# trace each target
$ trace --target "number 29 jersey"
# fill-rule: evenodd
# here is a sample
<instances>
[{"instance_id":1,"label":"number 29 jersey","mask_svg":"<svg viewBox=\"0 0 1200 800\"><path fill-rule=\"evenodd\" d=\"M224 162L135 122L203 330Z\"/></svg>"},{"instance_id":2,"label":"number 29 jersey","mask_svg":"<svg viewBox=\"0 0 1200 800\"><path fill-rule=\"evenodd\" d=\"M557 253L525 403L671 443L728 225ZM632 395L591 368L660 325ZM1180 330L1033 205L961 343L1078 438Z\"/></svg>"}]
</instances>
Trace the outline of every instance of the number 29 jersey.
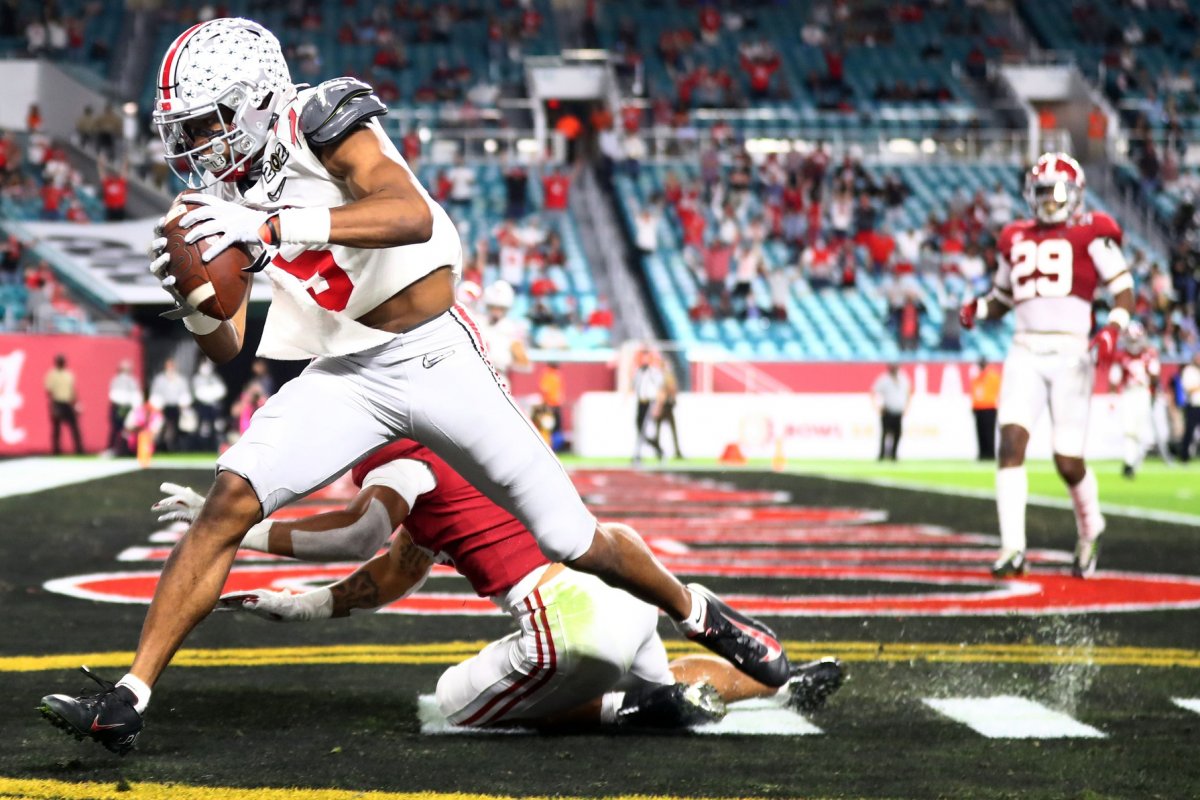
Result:
<instances>
[{"instance_id":1,"label":"number 29 jersey","mask_svg":"<svg viewBox=\"0 0 1200 800\"><path fill-rule=\"evenodd\" d=\"M1086 342L1092 326L1092 302L1098 287L1104 286L1114 293L1133 286L1121 248L1122 230L1110 216L1101 212L1087 212L1058 225L1043 225L1034 220L1021 220L1005 226L998 239L999 265L994 284L996 294L1015 308L1015 334L1020 339L1044 336L1077 338Z\"/></svg>"}]
</instances>

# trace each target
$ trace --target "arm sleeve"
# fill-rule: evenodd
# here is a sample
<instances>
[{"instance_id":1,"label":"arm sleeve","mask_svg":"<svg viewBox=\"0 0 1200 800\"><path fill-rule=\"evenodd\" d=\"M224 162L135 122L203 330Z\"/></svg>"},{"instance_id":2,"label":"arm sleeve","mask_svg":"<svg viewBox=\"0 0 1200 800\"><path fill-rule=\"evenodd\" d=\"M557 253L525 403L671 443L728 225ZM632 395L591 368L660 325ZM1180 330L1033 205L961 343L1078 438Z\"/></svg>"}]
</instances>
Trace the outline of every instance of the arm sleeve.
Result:
<instances>
[{"instance_id":1,"label":"arm sleeve","mask_svg":"<svg viewBox=\"0 0 1200 800\"><path fill-rule=\"evenodd\" d=\"M1093 240L1088 246L1088 253L1094 264L1101 280L1108 289L1114 293L1133 288L1132 276L1128 271L1124 254L1115 240L1107 237L1101 237Z\"/></svg>"},{"instance_id":2,"label":"arm sleeve","mask_svg":"<svg viewBox=\"0 0 1200 800\"><path fill-rule=\"evenodd\" d=\"M362 489L374 485L384 486L393 490L403 498L411 510L418 497L431 491L436 488L436 480L430 467L424 462L412 459L398 459L381 465L370 472L362 481Z\"/></svg>"}]
</instances>

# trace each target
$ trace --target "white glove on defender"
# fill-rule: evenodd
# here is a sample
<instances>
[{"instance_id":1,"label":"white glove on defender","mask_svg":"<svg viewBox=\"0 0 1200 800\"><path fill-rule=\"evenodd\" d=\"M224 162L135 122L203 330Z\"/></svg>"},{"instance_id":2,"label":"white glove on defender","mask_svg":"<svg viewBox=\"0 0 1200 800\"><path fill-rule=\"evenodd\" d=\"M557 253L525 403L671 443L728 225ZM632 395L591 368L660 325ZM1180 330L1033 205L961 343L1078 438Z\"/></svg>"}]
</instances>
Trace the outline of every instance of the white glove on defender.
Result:
<instances>
[{"instance_id":1,"label":"white glove on defender","mask_svg":"<svg viewBox=\"0 0 1200 800\"><path fill-rule=\"evenodd\" d=\"M206 499L189 487L179 485L164 481L160 486L160 491L169 495L165 498L160 500L151 507L151 512L165 512L158 517L159 522L179 521L190 522L194 521Z\"/></svg>"},{"instance_id":2,"label":"white glove on defender","mask_svg":"<svg viewBox=\"0 0 1200 800\"><path fill-rule=\"evenodd\" d=\"M261 249L266 246L259 233L261 227L274 212L263 211L205 194L185 194L180 197L180 201L202 206L185 214L180 220L180 226L189 229L183 241L190 245L203 238L220 234L219 238L210 244L203 257L206 263L231 246L237 243L246 243Z\"/></svg>"},{"instance_id":3,"label":"white glove on defender","mask_svg":"<svg viewBox=\"0 0 1200 800\"><path fill-rule=\"evenodd\" d=\"M238 611L247 612L268 620L278 622L295 622L331 618L333 609L332 596L328 588L322 588L300 594L285 591L275 591L264 589L230 593L219 597L215 611Z\"/></svg>"}]
</instances>

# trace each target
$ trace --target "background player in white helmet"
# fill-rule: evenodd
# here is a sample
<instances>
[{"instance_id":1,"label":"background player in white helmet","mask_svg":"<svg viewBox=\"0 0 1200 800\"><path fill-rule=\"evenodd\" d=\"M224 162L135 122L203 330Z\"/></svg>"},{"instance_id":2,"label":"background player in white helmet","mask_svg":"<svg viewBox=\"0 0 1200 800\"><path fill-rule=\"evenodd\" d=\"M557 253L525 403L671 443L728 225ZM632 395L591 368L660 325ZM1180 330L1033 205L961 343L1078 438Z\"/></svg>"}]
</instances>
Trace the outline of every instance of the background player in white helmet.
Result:
<instances>
[{"instance_id":1,"label":"background player in white helmet","mask_svg":"<svg viewBox=\"0 0 1200 800\"><path fill-rule=\"evenodd\" d=\"M372 611L419 590L434 563L451 563L479 595L487 597L514 618L518 631L486 647L478 655L446 671L438 682L437 698L442 714L454 723L478 726L523 723L615 723L670 727L714 720L723 713L723 703L780 693L744 676L723 659L691 655L670 664L657 630L657 610L592 577L548 561L521 523L489 501L426 447L401 439L368 456L352 470L352 480L361 491L342 509L299 519L260 522L246 535L242 548L319 562L367 560L357 571L334 584L299 594L262 588L223 595L218 608L246 611L274 621L308 621ZM842 682L842 670L836 659L826 659L795 669L781 696L798 711L817 708ZM168 496L154 505L162 521L193 519L204 499L187 487L163 484ZM390 535L402 524L387 552L378 553Z\"/></svg>"},{"instance_id":2,"label":"background player in white helmet","mask_svg":"<svg viewBox=\"0 0 1200 800\"><path fill-rule=\"evenodd\" d=\"M998 410L1000 437L996 492L1002 550L992 572L1001 577L1025 573L1025 510L1029 491L1024 462L1029 436L1042 412L1049 407L1055 467L1071 492L1078 534L1073 572L1081 578L1095 571L1100 537L1106 524L1100 511L1096 478L1083 459L1096 363L1107 369L1133 308L1133 280L1120 247L1123 233L1112 217L1083 210L1085 180L1083 170L1073 158L1059 152L1042 155L1027 175L1026 196L1034 217L1007 225L998 237L999 267L990 293L965 303L959 314L964 327L971 328L978 319L996 319L1014 308L1016 321L1013 343L1005 362ZM1102 288L1112 294L1115 301L1104 326L1090 339L1093 298Z\"/></svg>"},{"instance_id":3,"label":"background player in white helmet","mask_svg":"<svg viewBox=\"0 0 1200 800\"><path fill-rule=\"evenodd\" d=\"M515 300L515 293L508 281L498 280L484 288L481 301L486 312L481 330L493 364L500 374L507 376L511 370L526 372L532 368L527 352L528 329L521 321L509 315Z\"/></svg>"},{"instance_id":4,"label":"background player in white helmet","mask_svg":"<svg viewBox=\"0 0 1200 800\"><path fill-rule=\"evenodd\" d=\"M787 681L788 662L766 630L734 628L720 599L691 591L666 571L637 537L597 525L561 466L495 376L472 318L454 305L454 283L461 269L461 245L452 221L415 178L376 118L387 110L366 83L342 77L304 88L294 86L276 37L249 19L219 18L190 27L171 43L156 74L157 98L153 118L166 144L168 162L206 192L183 197L200 206L180 218L188 242L211 236L206 261L238 242L260 253L255 265L272 282L273 294L258 353L264 357L310 361L304 372L267 400L239 441L219 458L216 480L197 519L175 547L162 572L129 674L97 695L47 695L41 707L52 723L122 752L134 746L153 685L187 635L211 610L246 531L277 508L326 484L365 454L403 436L423 443L529 529L543 552L662 608L697 641L738 661L739 667L773 686ZM190 306L175 287L164 237L155 240L151 269L178 305L171 315L182 320L206 355L222 364L242 348L246 305L228 322L210 318Z\"/></svg>"},{"instance_id":5,"label":"background player in white helmet","mask_svg":"<svg viewBox=\"0 0 1200 800\"><path fill-rule=\"evenodd\" d=\"M1146 430L1151 430L1160 456L1166 463L1170 462L1165 428L1161 430L1154 417L1154 401L1158 392L1161 367L1157 352L1150 344L1144 328L1138 321L1132 321L1127 328L1119 350L1110 371L1109 379L1120 395L1120 412L1124 434L1123 457L1123 475L1128 478L1134 477L1144 458L1146 450Z\"/></svg>"}]
</instances>

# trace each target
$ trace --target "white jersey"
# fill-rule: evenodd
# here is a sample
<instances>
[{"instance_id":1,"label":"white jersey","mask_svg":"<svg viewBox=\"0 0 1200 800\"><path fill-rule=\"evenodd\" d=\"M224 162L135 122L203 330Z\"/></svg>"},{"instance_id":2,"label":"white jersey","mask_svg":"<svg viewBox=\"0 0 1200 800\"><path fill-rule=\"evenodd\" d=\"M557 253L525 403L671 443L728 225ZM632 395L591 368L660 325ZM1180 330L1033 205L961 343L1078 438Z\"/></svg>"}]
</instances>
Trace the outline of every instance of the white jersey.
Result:
<instances>
[{"instance_id":1,"label":"white jersey","mask_svg":"<svg viewBox=\"0 0 1200 800\"><path fill-rule=\"evenodd\" d=\"M331 244L321 245L284 244L264 272L272 281L273 295L258 353L261 357L294 360L354 353L386 343L396 335L365 326L355 320L429 273L448 264L458 276L463 265L459 235L447 214L411 176L433 214L433 233L428 242L390 248L368 249ZM301 109L319 88L301 89L293 101L283 108L265 147L262 177L243 195L233 183L219 183L209 191L246 205L271 210L293 207L336 207L355 201L347 182L331 176L308 145L298 123ZM363 124L377 136L383 152L413 174L376 119Z\"/></svg>"},{"instance_id":2,"label":"white jersey","mask_svg":"<svg viewBox=\"0 0 1200 800\"><path fill-rule=\"evenodd\" d=\"M502 375L506 375L512 364L512 346L516 341L528 345L528 331L521 322L507 315L494 323L485 318L480 326L480 330L487 347L490 361L496 370Z\"/></svg>"}]
</instances>

